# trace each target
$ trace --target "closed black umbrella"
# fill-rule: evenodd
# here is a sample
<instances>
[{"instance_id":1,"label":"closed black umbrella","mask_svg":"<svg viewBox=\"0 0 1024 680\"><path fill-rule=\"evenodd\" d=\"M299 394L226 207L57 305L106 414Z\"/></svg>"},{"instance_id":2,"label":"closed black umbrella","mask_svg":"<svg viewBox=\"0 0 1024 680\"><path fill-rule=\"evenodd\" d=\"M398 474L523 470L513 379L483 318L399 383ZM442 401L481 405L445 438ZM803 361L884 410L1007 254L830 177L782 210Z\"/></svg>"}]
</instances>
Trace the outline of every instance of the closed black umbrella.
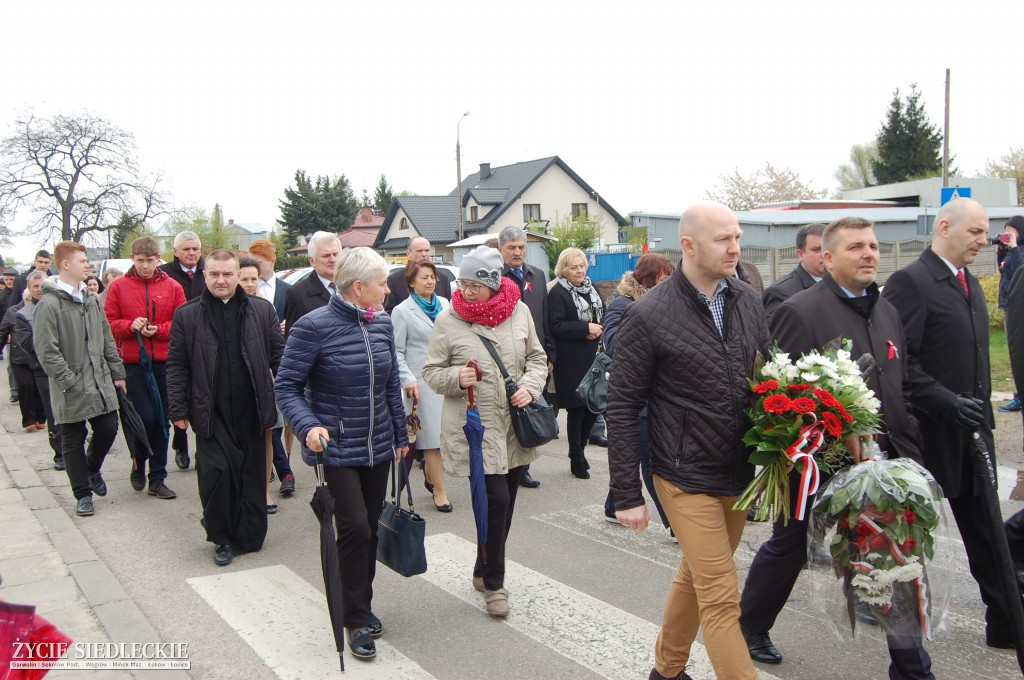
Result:
<instances>
[{"instance_id":1,"label":"closed black umbrella","mask_svg":"<svg viewBox=\"0 0 1024 680\"><path fill-rule=\"evenodd\" d=\"M463 428L469 447L470 479L472 505L477 531L477 536L483 562L487 563L488 519L488 502L483 461L483 440L484 428L475 399L473 386L469 386L467 390L468 404L465 424ZM481 379L482 374L479 364L476 360L470 360L466 365L475 368L477 381Z\"/></svg>"},{"instance_id":2,"label":"closed black umbrella","mask_svg":"<svg viewBox=\"0 0 1024 680\"><path fill-rule=\"evenodd\" d=\"M1007 541L997 494L996 474L986 445L978 432L973 432L972 459L975 473L982 481L983 494L985 498L994 546L994 553L992 557L996 560L1004 602L1007 608L1016 649L1016 653L1019 667L1024 674L1024 610L1016 577L1016 573Z\"/></svg>"},{"instance_id":3,"label":"closed black umbrella","mask_svg":"<svg viewBox=\"0 0 1024 680\"><path fill-rule=\"evenodd\" d=\"M333 521L335 501L326 484L323 465L323 456L327 448L327 440L321 435L322 452L316 453L317 464L314 468L318 482L310 505L320 524L321 561L328 608L342 672L344 669L344 635L342 583L339 558Z\"/></svg>"},{"instance_id":4,"label":"closed black umbrella","mask_svg":"<svg viewBox=\"0 0 1024 680\"><path fill-rule=\"evenodd\" d=\"M125 391L115 389L118 400L121 429L131 456L134 470L138 470L152 454L144 422Z\"/></svg>"}]
</instances>

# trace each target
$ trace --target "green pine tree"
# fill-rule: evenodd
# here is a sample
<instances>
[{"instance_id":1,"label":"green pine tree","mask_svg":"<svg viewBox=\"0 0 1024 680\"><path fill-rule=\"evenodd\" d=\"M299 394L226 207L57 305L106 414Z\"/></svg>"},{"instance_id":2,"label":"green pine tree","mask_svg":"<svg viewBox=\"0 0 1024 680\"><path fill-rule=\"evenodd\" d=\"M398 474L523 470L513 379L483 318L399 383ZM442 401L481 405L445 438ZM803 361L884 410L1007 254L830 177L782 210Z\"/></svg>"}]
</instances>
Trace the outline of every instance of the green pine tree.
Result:
<instances>
[{"instance_id":1,"label":"green pine tree","mask_svg":"<svg viewBox=\"0 0 1024 680\"><path fill-rule=\"evenodd\" d=\"M373 205L374 209L384 214L388 212L395 197L392 187L388 183L384 174L382 174L374 192L373 201Z\"/></svg>"},{"instance_id":2,"label":"green pine tree","mask_svg":"<svg viewBox=\"0 0 1024 680\"><path fill-rule=\"evenodd\" d=\"M943 140L942 135L930 121L920 98L921 94L916 88L916 84L912 84L908 95L901 98L899 88L895 91L877 138L878 148L878 157L872 161L872 169L878 183L884 184L940 175L942 171L941 149Z\"/></svg>"}]
</instances>

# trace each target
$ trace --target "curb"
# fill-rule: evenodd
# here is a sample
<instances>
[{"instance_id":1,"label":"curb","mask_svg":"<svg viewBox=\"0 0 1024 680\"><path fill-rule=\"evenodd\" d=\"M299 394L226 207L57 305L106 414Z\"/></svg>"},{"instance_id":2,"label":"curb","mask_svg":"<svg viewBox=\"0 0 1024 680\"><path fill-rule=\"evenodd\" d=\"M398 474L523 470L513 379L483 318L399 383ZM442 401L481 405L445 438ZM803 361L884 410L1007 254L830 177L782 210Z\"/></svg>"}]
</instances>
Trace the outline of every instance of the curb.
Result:
<instances>
[{"instance_id":1,"label":"curb","mask_svg":"<svg viewBox=\"0 0 1024 680\"><path fill-rule=\"evenodd\" d=\"M117 578L99 558L72 519L61 506L26 458L14 455L17 449L9 433L0 426L0 460L10 474L14 487L20 492L25 504L35 516L60 559L67 568L82 595L113 643L163 642L155 629L131 597L123 588ZM131 673L139 679L184 680L190 677L184 670L138 670Z\"/></svg>"}]
</instances>

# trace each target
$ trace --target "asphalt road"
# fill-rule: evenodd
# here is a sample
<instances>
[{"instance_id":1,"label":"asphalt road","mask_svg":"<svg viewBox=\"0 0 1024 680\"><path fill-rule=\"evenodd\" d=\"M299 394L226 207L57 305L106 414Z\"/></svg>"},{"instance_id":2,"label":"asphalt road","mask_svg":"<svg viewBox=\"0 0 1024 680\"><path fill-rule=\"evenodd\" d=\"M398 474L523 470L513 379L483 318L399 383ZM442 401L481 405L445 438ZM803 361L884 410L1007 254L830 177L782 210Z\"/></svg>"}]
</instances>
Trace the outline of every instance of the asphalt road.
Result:
<instances>
[{"instance_id":1,"label":"asphalt road","mask_svg":"<svg viewBox=\"0 0 1024 680\"><path fill-rule=\"evenodd\" d=\"M469 582L474 531L467 480L448 480L454 514L436 513L417 473L413 476L415 500L427 521L431 568L424 576L405 579L381 567L375 583L374 610L385 623L385 653L370 665L345 657L351 676L386 678L647 678L666 590L678 562L678 548L658 525L639 535L604 521L601 506L607 489L608 471L604 448L588 447L592 478L586 481L571 478L564 439L545 446L532 474L543 483L538 490L521 489L508 549L511 616L504 622L488 618ZM188 642L193 678L304 678L333 676L333 643L323 628L322 592L316 523L307 503L314 486L313 472L293 456L299 492L280 500L262 552L238 556L228 568L215 567L201 528L195 469L179 471L171 460L167 483L179 496L169 502L133 492L128 481L130 462L121 437L102 469L110 494L96 500L96 516L73 520L166 642ZM771 635L786 657L781 665L759 667L771 677L793 680L886 678L887 654L876 628L855 644L835 639L812 602L810 578L803 576ZM947 631L928 646L938 678L1017 678L1014 654L984 646L983 609L953 524L949 541L939 541L953 573ZM0 420L69 514L73 514L73 501L65 474L53 471L44 433L22 433L16 407L7 403L5 387ZM1020 416L1000 414L997 438L1005 495L1024 497L1024 483L1017 492L1015 473L1022 468ZM736 556L742 582L758 545L769 535L767 524L750 524ZM694 678L714 677L698 653ZM1001 503L1006 516L1022 507L1017 499Z\"/></svg>"}]
</instances>

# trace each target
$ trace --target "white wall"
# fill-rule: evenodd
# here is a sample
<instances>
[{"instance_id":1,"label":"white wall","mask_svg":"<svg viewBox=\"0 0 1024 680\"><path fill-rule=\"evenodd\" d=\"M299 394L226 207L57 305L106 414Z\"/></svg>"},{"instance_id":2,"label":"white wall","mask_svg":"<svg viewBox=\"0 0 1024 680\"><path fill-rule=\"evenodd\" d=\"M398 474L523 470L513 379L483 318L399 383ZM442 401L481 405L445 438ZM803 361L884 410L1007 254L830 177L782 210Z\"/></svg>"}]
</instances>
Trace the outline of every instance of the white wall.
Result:
<instances>
[{"instance_id":1,"label":"white wall","mask_svg":"<svg viewBox=\"0 0 1024 680\"><path fill-rule=\"evenodd\" d=\"M381 238L381 242L385 242L394 238L410 238L417 234L412 225L411 221L407 222L409 226L405 229L399 229L403 218L408 220L408 217L402 208L398 208L394 219L389 228L387 233ZM394 254L397 252L405 253L404 247L397 251L391 250L387 254Z\"/></svg>"}]
</instances>

